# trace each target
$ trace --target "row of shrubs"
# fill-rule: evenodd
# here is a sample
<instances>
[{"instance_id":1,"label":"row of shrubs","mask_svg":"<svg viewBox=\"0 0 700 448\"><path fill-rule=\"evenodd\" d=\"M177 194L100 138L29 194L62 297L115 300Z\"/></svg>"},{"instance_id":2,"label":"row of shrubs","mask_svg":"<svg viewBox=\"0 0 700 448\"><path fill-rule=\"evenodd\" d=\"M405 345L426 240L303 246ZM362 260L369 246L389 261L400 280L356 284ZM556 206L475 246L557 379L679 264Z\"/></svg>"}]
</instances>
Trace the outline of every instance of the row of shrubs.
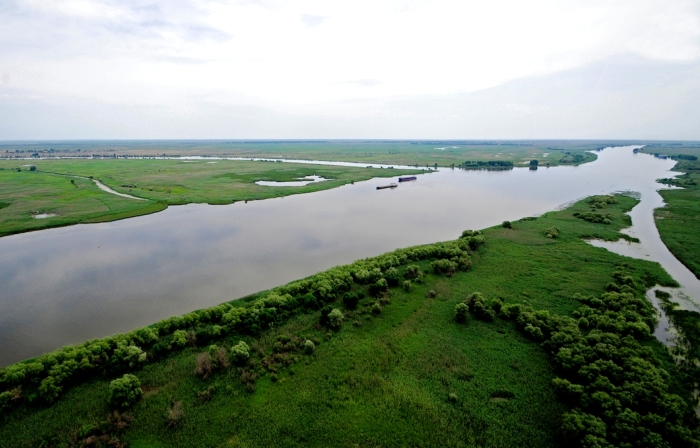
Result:
<instances>
[{"instance_id":1,"label":"row of shrubs","mask_svg":"<svg viewBox=\"0 0 700 448\"><path fill-rule=\"evenodd\" d=\"M599 213L591 212L586 212L582 213L578 212L574 212L573 216L584 220L592 223L611 224L612 220L614 219L614 215L609 213L604 215Z\"/></svg>"},{"instance_id":2,"label":"row of shrubs","mask_svg":"<svg viewBox=\"0 0 700 448\"><path fill-rule=\"evenodd\" d=\"M229 334L242 334L255 335L271 326L280 324L295 314L323 308L327 304L339 298L356 284L369 286L370 292L377 292L398 284L400 280L397 267L415 261L436 259L433 270L450 275L459 269L466 270L471 268L470 253L484 243L484 238L480 231L465 231L457 240L402 249L376 257L357 261L349 265L336 267L304 279L273 289L264 297L246 306L238 306L228 303L167 319L150 326L127 333L89 341L76 346L68 346L34 359L12 365L0 370L0 411L23 401L53 403L66 388L99 375L111 375L134 371L146 363L189 345L206 345Z\"/></svg>"},{"instance_id":3,"label":"row of shrubs","mask_svg":"<svg viewBox=\"0 0 700 448\"><path fill-rule=\"evenodd\" d=\"M551 355L559 376L553 380L553 386L560 397L571 409L563 415L562 431L571 445L584 448L629 447L669 448L674 447L696 447L700 445L700 431L694 409L697 404L690 393L684 398L669 391L670 376L652 350L645 342L650 340L656 324L656 314L649 302L641 297L632 277L619 268L614 274L615 282L608 286L609 291L598 297L574 296L584 305L574 312L571 317L551 314L545 310L536 310L529 306L517 304L504 304L498 298L488 303L480 293L471 294L466 301L455 306L455 320L464 322L472 311L480 319L491 320L496 316L516 322L519 329L530 338L540 343Z\"/></svg>"},{"instance_id":4,"label":"row of shrubs","mask_svg":"<svg viewBox=\"0 0 700 448\"><path fill-rule=\"evenodd\" d=\"M592 197L589 201L592 207L597 209L606 208L610 204L615 204L619 203L618 199L614 196L610 195L601 195Z\"/></svg>"}]
</instances>

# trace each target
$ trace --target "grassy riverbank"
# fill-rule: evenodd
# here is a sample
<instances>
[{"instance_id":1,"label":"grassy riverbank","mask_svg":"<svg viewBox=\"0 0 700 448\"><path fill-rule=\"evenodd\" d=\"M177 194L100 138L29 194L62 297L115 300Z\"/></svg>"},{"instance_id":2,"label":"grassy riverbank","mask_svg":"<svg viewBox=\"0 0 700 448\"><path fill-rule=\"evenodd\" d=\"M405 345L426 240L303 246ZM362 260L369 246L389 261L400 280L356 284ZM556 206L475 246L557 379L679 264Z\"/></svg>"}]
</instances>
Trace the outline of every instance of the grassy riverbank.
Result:
<instances>
[{"instance_id":1,"label":"grassy riverbank","mask_svg":"<svg viewBox=\"0 0 700 448\"><path fill-rule=\"evenodd\" d=\"M416 173L416 170L378 169L257 162L229 161L129 160L38 160L33 162L0 160L0 236L21 232L80 223L111 221L160 211L171 205L194 203L227 204L238 201L257 200L323 190L376 177L392 177L407 173ZM255 185L256 180L289 181L311 175L317 175L330 180L297 187L274 187ZM102 191L88 177L94 177L116 191L147 199L142 201L122 197ZM30 171L29 163L37 167L35 171ZM40 220L37 216L50 215Z\"/></svg>"},{"instance_id":2,"label":"grassy riverbank","mask_svg":"<svg viewBox=\"0 0 700 448\"><path fill-rule=\"evenodd\" d=\"M684 188L682 190L661 190L660 193L667 205L655 211L656 224L662 239L671 252L700 279L700 146L696 147L685 145L679 147L652 146L644 148L644 152L662 154L670 156L678 161L677 165L672 170L684 173L680 178L664 180L664 183Z\"/></svg>"},{"instance_id":3,"label":"grassy riverbank","mask_svg":"<svg viewBox=\"0 0 700 448\"><path fill-rule=\"evenodd\" d=\"M182 156L191 155L229 157L285 158L305 160L317 160L428 166L433 167L457 166L469 161L498 161L511 163L515 166L528 166L531 160L538 160L540 166L577 165L595 160L597 155L586 152L614 145L635 144L630 142L569 140L464 141L400 141L344 140L310 141L218 141L197 140L193 141L124 141L0 143L0 157L28 157L34 155L44 157L71 157L164 156Z\"/></svg>"},{"instance_id":4,"label":"grassy riverbank","mask_svg":"<svg viewBox=\"0 0 700 448\"><path fill-rule=\"evenodd\" d=\"M506 305L519 305L525 317L530 306L539 311L542 332L568 322L554 316L569 316L583 304L578 294L596 296L616 288L641 294L645 287L674 282L657 264L619 256L583 242L583 238L619 239L619 230L630 223L625 213L637 202L622 195L603 208L609 224L597 223L573 215L589 213L597 201L584 200L565 210L495 228L451 242L406 249L334 269L232 304L161 322L148 330L68 349L37 361L51 366L52 380L18 366L0 371L0 390L14 391L4 396L6 409L0 421L0 446L54 446L104 443L114 437L135 447L156 446L512 446L555 447L572 434L570 406L577 406L556 396L552 380L563 374L544 345L492 300L499 297ZM634 347L670 374L662 385L655 386L679 395L678 412L686 417L691 386L670 360L666 350L635 323L639 335ZM110 416L109 383L128 370L140 379L144 396L122 417ZM230 358L228 367L214 368L205 378L194 369L208 374L205 351L218 356L211 343L240 354L232 347L242 339L250 347L249 358ZM455 306L477 290L488 299L484 309L471 304L471 315L465 324L454 322ZM333 317L327 312L336 308L344 315L342 325ZM638 309L643 319L650 319L648 304ZM48 383L62 387L55 396Z\"/></svg>"}]
</instances>

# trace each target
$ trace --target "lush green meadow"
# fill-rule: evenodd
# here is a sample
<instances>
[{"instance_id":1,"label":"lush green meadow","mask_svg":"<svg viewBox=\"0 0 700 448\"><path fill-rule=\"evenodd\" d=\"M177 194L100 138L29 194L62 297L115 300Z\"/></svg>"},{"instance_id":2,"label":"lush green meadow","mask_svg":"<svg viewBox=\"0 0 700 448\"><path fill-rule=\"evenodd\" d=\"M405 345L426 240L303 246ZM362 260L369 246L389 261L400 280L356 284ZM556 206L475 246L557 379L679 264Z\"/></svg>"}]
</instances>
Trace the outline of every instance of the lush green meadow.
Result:
<instances>
[{"instance_id":1,"label":"lush green meadow","mask_svg":"<svg viewBox=\"0 0 700 448\"><path fill-rule=\"evenodd\" d=\"M0 236L20 232L73 224L116 220L160 211L168 206L191 203L228 204L236 201L255 200L323 190L376 177L390 177L417 172L413 170L379 169L276 163L271 162L219 161L139 160L125 159L103 160L72 160L0 161L0 205ZM315 174L330 180L296 187L259 186L254 183L259 180L274 181L289 181ZM147 199L142 201L121 197L101 190L87 177L93 177L116 191ZM56 214L50 218L36 219L36 214ZM29 171L29 163L36 166L36 171Z\"/></svg>"},{"instance_id":2,"label":"lush green meadow","mask_svg":"<svg viewBox=\"0 0 700 448\"><path fill-rule=\"evenodd\" d=\"M398 251L327 272L217 308L153 325L159 337L144 331L124 338L144 347L144 361L114 369L105 360L65 381L55 403L51 390L9 368L0 372L3 389L12 381L25 381L26 387L5 396L6 410L0 421L0 446L121 446L122 441L134 447L335 446L393 446L552 447L567 444L586 446L583 439L566 441L562 428L572 428L570 406L579 406L556 395L552 380L563 373L550 356L551 344L529 335L523 322L509 319L515 307L543 329L563 325L585 302L597 306L583 297L615 290L632 291L639 296L649 286L675 283L658 264L619 256L586 243L583 238L619 239L619 230L630 224L627 212L637 200L622 196L604 206L608 224L592 222L573 215L600 209L587 199L564 210L511 223L451 242ZM692 387L662 345L648 335L649 327L635 322L633 329L641 332L635 349L669 374L664 384L655 386L679 395L678 415L687 416ZM144 396L121 417L109 413L110 382L127 369L139 378ZM250 357L213 365L209 373L203 352L218 353L210 344L226 347L233 354L240 339L250 347ZM473 302L466 323L455 322L455 306L478 290L490 303L481 312L498 313L498 317L481 316ZM636 308L645 321L654 321L649 303ZM575 431L598 435L583 419ZM343 313L342 323L332 318L331 307ZM112 361L130 358L115 351ZM85 346L94 351L101 344L97 341ZM698 423L687 419L689 431ZM68 349L58 359L76 352ZM634 323L631 310L627 320Z\"/></svg>"}]
</instances>

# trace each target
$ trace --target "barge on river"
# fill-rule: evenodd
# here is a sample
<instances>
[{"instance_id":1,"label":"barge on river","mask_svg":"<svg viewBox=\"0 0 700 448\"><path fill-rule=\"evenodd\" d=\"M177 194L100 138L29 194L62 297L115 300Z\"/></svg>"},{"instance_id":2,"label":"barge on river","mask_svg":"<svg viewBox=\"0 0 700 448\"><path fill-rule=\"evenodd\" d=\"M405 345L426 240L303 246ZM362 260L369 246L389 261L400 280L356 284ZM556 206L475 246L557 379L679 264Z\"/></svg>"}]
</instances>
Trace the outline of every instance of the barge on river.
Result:
<instances>
[{"instance_id":1,"label":"barge on river","mask_svg":"<svg viewBox=\"0 0 700 448\"><path fill-rule=\"evenodd\" d=\"M397 187L398 185L395 183L390 183L392 184L381 186L377 186L376 189L379 190L383 189L392 188L392 189Z\"/></svg>"},{"instance_id":2,"label":"barge on river","mask_svg":"<svg viewBox=\"0 0 700 448\"><path fill-rule=\"evenodd\" d=\"M401 177L397 180L400 182L414 181L418 179L417 178L416 176L410 176L406 177Z\"/></svg>"}]
</instances>

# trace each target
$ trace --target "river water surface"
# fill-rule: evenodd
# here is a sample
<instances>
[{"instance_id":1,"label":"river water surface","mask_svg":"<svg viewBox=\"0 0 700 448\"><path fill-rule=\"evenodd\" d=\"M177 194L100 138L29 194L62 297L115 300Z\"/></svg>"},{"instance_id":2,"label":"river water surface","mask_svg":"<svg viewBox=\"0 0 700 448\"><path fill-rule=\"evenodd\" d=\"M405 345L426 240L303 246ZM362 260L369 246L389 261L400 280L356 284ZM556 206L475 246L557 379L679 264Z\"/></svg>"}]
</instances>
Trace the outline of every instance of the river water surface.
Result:
<instances>
[{"instance_id":1,"label":"river water surface","mask_svg":"<svg viewBox=\"0 0 700 448\"><path fill-rule=\"evenodd\" d=\"M0 366L30 357L65 345L132 329L172 316L237 298L295 280L335 266L403 247L457 238L463 229L478 229L527 216L538 215L585 196L630 190L642 192L643 196L661 187L654 180L675 175L669 172L675 162L633 152L631 146L598 151L598 160L581 166L544 168L534 171L523 168L497 172L442 169L402 184L398 188L377 191L375 186L387 183L389 179L375 179L324 191L281 198L216 206L197 204L171 207L160 213L114 222L58 228L0 238Z\"/></svg>"}]
</instances>

